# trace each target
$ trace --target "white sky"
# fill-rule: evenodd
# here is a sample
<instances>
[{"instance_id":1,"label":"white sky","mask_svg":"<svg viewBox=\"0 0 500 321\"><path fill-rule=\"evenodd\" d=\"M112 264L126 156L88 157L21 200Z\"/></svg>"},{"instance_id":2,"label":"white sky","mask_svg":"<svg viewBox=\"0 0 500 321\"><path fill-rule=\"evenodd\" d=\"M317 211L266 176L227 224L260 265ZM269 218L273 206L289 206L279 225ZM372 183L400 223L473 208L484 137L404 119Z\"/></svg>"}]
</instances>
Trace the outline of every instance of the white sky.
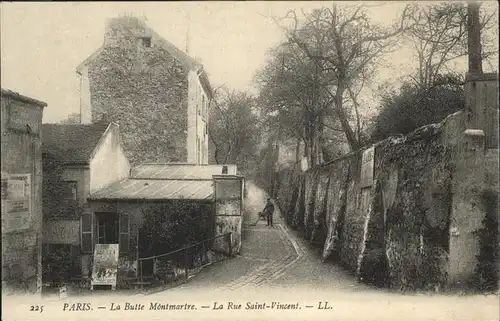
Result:
<instances>
[{"instance_id":1,"label":"white sky","mask_svg":"<svg viewBox=\"0 0 500 321\"><path fill-rule=\"evenodd\" d=\"M46 3L42 2L26 3L1 3L1 86L49 103L44 112L44 122L55 122L66 118L68 114L78 112L79 100L78 86L75 67L102 45L106 18L125 15L146 16L150 27L182 50L186 47L187 16L189 12L190 30L190 53L200 59L205 66L214 87L223 84L235 89L248 90L252 89L252 78L257 69L265 62L267 50L278 43L282 38L281 30L266 16L284 16L289 9L306 10L324 5L330 6L332 2L207 2L68 2ZM371 12L375 20L392 22L403 3L386 3ZM394 71L407 69L409 57L400 51L392 61L392 67L381 74L381 79L390 79L395 75Z\"/></svg>"}]
</instances>

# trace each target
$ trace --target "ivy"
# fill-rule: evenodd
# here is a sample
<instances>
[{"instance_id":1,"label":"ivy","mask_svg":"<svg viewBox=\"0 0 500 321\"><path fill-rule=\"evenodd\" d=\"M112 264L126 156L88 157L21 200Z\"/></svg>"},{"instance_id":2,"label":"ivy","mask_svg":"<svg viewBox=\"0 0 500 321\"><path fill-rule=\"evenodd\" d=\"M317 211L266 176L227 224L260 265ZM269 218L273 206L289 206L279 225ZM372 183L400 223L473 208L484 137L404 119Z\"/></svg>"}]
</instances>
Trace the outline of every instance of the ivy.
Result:
<instances>
[{"instance_id":1,"label":"ivy","mask_svg":"<svg viewBox=\"0 0 500 321\"><path fill-rule=\"evenodd\" d=\"M212 204L190 202L183 200L172 200L164 203L153 205L144 211L144 221L141 229L140 240L139 239L141 256L148 255L158 255L173 251L208 238L213 237L213 228L214 220Z\"/></svg>"},{"instance_id":2,"label":"ivy","mask_svg":"<svg viewBox=\"0 0 500 321\"><path fill-rule=\"evenodd\" d=\"M68 219L78 219L83 213L83 207L76 201L71 201L69 202L62 197L65 191L63 178L64 166L59 162L53 159L48 156L44 156L42 161L43 173L43 196L42 201L43 205L43 219L48 220L61 218Z\"/></svg>"},{"instance_id":3,"label":"ivy","mask_svg":"<svg viewBox=\"0 0 500 321\"><path fill-rule=\"evenodd\" d=\"M497 289L499 276L498 273L499 258L498 237L498 194L492 190L486 190L483 194L483 205L485 208L486 214L482 222L482 227L473 233L478 237L480 246L479 254L477 255L478 263L475 270L475 284L479 289L488 291Z\"/></svg>"}]
</instances>

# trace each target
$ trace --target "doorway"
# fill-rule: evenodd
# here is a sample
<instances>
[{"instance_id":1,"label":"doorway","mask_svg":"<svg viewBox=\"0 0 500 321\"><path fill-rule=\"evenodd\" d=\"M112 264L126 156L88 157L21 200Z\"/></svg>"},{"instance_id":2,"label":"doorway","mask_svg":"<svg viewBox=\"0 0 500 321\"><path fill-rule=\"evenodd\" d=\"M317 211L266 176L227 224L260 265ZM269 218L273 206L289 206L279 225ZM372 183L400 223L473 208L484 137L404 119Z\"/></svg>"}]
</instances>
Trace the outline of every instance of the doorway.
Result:
<instances>
[{"instance_id":1,"label":"doorway","mask_svg":"<svg viewBox=\"0 0 500 321\"><path fill-rule=\"evenodd\" d=\"M96 227L97 235L97 244L119 244L119 217L117 213L95 213L97 229Z\"/></svg>"}]
</instances>

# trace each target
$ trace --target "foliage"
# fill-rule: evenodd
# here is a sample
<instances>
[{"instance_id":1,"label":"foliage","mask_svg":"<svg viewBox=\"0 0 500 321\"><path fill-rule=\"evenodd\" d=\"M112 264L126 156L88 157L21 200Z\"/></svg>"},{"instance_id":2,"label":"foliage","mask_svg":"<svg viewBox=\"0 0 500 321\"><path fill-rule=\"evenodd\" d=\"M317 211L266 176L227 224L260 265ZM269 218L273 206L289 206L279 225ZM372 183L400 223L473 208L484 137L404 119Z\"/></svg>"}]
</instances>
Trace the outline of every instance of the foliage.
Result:
<instances>
[{"instance_id":1,"label":"foliage","mask_svg":"<svg viewBox=\"0 0 500 321\"><path fill-rule=\"evenodd\" d=\"M56 245L44 246L42 253L42 269L43 273L42 278L44 282L64 282L69 281L71 275L74 269L73 261L71 260L70 251L70 245L66 246Z\"/></svg>"},{"instance_id":2,"label":"foliage","mask_svg":"<svg viewBox=\"0 0 500 321\"><path fill-rule=\"evenodd\" d=\"M48 155L44 155L42 159L43 177L43 183L42 190L43 196L42 200L43 214L44 219L64 218L67 219L78 219L83 212L83 207L76 201L68 201L61 197L65 192L63 173L64 168L61 163L53 159Z\"/></svg>"},{"instance_id":3,"label":"foliage","mask_svg":"<svg viewBox=\"0 0 500 321\"><path fill-rule=\"evenodd\" d=\"M183 67L177 59L159 47L154 46L149 50L141 51L139 55L136 47L119 46L121 47L107 47L89 63L89 79L92 90L91 101L93 121L103 120L116 122L120 127L120 138L127 157L133 166L143 163L168 162L185 162L187 158L186 140L188 97L187 69Z\"/></svg>"},{"instance_id":4,"label":"foliage","mask_svg":"<svg viewBox=\"0 0 500 321\"><path fill-rule=\"evenodd\" d=\"M259 119L256 113L255 103L255 99L246 93L225 88L220 88L215 92L215 96L211 103L209 127L209 136L215 148L214 154L217 164L236 164L243 173L247 172L252 165L251 163L257 152L260 136Z\"/></svg>"},{"instance_id":5,"label":"foliage","mask_svg":"<svg viewBox=\"0 0 500 321\"><path fill-rule=\"evenodd\" d=\"M59 122L61 124L66 124L64 125L73 124L80 124L81 120L80 114L78 113L73 113L69 115L67 115L69 116L65 119Z\"/></svg>"},{"instance_id":6,"label":"foliage","mask_svg":"<svg viewBox=\"0 0 500 321\"><path fill-rule=\"evenodd\" d=\"M476 286L483 290L493 290L497 288L499 275L498 274L499 257L498 238L498 193L492 190L486 190L483 195L483 202L486 210L486 214L482 222L483 227L474 233L479 238L480 250L477 257L478 261L475 272Z\"/></svg>"},{"instance_id":7,"label":"foliage","mask_svg":"<svg viewBox=\"0 0 500 321\"><path fill-rule=\"evenodd\" d=\"M141 256L146 255L157 255L166 253L189 245L211 237L213 234L213 209L211 204L189 202L184 200L172 200L157 205L153 205L144 211L144 222L140 234L140 240Z\"/></svg>"},{"instance_id":8,"label":"foliage","mask_svg":"<svg viewBox=\"0 0 500 321\"><path fill-rule=\"evenodd\" d=\"M420 88L413 84L405 82L398 92L394 90L384 94L382 98L380 113L376 118L371 131L371 139L373 142L381 140L393 135L406 134L422 126L443 120L446 116L464 108L464 91L462 85L462 79L456 75L448 75L450 76L438 78L433 86L425 88Z\"/></svg>"}]
</instances>

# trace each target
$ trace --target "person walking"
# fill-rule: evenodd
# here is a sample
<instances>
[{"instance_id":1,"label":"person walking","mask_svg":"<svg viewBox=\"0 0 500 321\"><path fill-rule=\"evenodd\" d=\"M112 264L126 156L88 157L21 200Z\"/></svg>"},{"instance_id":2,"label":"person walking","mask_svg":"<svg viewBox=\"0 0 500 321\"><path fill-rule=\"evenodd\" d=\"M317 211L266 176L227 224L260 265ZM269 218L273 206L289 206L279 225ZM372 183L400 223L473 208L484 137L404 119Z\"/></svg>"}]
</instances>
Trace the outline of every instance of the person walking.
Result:
<instances>
[{"instance_id":1,"label":"person walking","mask_svg":"<svg viewBox=\"0 0 500 321\"><path fill-rule=\"evenodd\" d=\"M267 226L273 226L273 222L274 206L269 197L267 200L267 202L263 211L266 215L267 219Z\"/></svg>"}]
</instances>

